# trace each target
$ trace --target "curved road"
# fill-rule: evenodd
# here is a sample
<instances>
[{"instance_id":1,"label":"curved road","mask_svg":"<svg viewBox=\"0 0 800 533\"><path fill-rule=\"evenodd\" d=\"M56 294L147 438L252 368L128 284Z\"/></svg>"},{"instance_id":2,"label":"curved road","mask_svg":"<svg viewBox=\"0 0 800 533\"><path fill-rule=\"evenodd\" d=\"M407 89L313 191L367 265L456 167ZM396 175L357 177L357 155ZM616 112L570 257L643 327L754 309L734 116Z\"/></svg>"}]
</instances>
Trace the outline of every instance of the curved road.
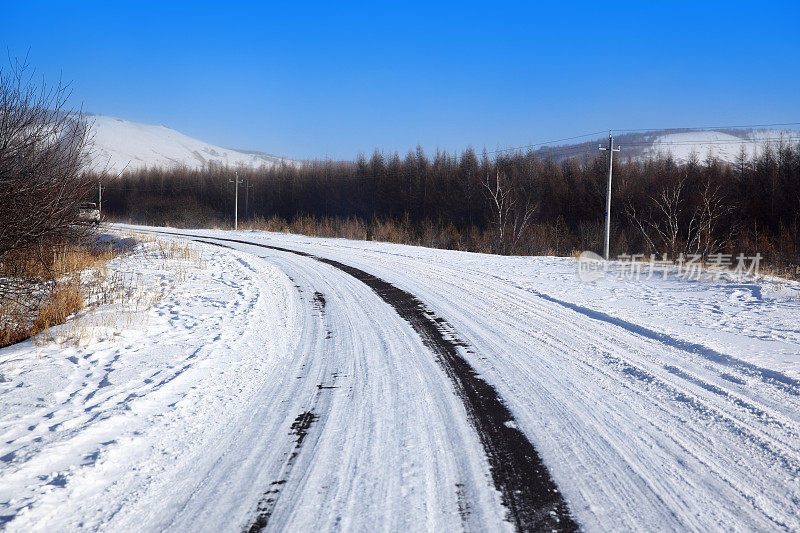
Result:
<instances>
[{"instance_id":1,"label":"curved road","mask_svg":"<svg viewBox=\"0 0 800 533\"><path fill-rule=\"evenodd\" d=\"M703 344L667 334L523 286L476 263L460 264L409 252L351 245L347 241L254 235L245 237L262 249L240 242L218 241L265 257L291 272L302 267L329 272L321 262L274 249L288 248L369 272L419 298L433 314L445 318L457 339L467 344L462 356L509 406L516 419L514 423L529 438L551 472L577 522L587 529L628 528L690 528L727 527L793 529L800 525L800 382L790 375L753 363L735 351L723 352ZM426 393L437 390L452 398L453 392L440 382ZM431 351L422 349L419 358L431 362ZM483 517L476 524L492 524Z\"/></svg>"},{"instance_id":2,"label":"curved road","mask_svg":"<svg viewBox=\"0 0 800 533\"><path fill-rule=\"evenodd\" d=\"M1 354L0 402L9 411L0 418L0 527L10 531L95 529L160 531L381 530L800 530L800 390L791 352L800 353L800 331L792 322L800 303L756 301L757 286L689 287L710 292L696 302L709 308L690 309L681 295L685 286L656 281L626 289L648 305L630 313L613 304L625 296L622 285L585 289L612 302L593 305L549 282L561 263L351 241L250 232L188 231L133 227L172 238L199 241L209 250L207 267L193 272L177 293L153 305L148 333L118 342L97 341L90 350L43 350L43 365L13 348ZM724 298L745 302L729 304L743 316L724 313ZM784 367L768 355L786 353ZM675 324L653 320L660 313Z\"/></svg>"}]
</instances>

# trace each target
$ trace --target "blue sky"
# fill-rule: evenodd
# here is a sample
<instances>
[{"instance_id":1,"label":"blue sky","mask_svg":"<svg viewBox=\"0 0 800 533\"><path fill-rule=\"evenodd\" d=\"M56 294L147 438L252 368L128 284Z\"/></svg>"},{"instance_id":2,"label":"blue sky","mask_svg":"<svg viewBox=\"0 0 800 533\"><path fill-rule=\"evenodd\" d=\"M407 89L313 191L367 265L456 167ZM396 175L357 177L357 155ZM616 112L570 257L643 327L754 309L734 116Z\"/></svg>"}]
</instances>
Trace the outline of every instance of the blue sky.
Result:
<instances>
[{"instance_id":1,"label":"blue sky","mask_svg":"<svg viewBox=\"0 0 800 533\"><path fill-rule=\"evenodd\" d=\"M351 157L377 148L404 153L419 143L426 149L503 148L608 129L800 122L800 2L554 2L418 3L408 2L349 4L322 3L148 2L44 2L13 0L5 4L0 24L0 43L13 57L25 55L47 81L72 80L74 101L89 111L150 123L161 123L203 140L227 147L259 150L296 157Z\"/></svg>"}]
</instances>

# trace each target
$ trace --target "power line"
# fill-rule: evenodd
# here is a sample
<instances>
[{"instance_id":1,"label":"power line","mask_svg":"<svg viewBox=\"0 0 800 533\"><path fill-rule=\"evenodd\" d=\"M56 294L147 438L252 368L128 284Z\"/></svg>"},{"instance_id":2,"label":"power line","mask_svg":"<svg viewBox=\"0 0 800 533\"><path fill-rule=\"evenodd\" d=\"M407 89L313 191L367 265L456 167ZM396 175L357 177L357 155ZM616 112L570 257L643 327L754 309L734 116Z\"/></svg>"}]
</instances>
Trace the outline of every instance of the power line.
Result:
<instances>
[{"instance_id":1,"label":"power line","mask_svg":"<svg viewBox=\"0 0 800 533\"><path fill-rule=\"evenodd\" d=\"M730 140L663 142L637 142L627 143L622 147L652 146L656 149L667 146L704 145L749 144L776 141L795 141L800 142L800 136L790 138L768 138L753 140L742 139ZM542 159L553 158L569 158L583 156L591 156L594 151L593 145L588 141L577 145L554 147L544 146L540 147ZM104 187L117 192L158 193L169 193L183 191L194 191L198 190L198 185L186 186L171 186L141 188L133 187L118 187L112 182ZM374 182L377 178L370 176L329 175L327 179L333 181L362 182ZM285 179L278 176L270 176L262 179ZM213 189L218 185L215 181L208 185ZM585 136L572 137L580 138Z\"/></svg>"},{"instance_id":2,"label":"power line","mask_svg":"<svg viewBox=\"0 0 800 533\"><path fill-rule=\"evenodd\" d=\"M485 154L492 154L513 151L518 151L535 147L543 147L547 145L572 140L593 136L605 133L605 130L576 136L559 139L526 145L491 151L486 151Z\"/></svg>"},{"instance_id":3,"label":"power line","mask_svg":"<svg viewBox=\"0 0 800 533\"><path fill-rule=\"evenodd\" d=\"M652 147L671 146L694 145L757 144L783 141L786 142L800 142L800 137L769 137L771 138L751 139L728 139L685 141L640 141L624 143L624 147L654 146ZM537 150L548 156L574 153L593 152L591 140L587 142L565 147L543 147Z\"/></svg>"},{"instance_id":4,"label":"power line","mask_svg":"<svg viewBox=\"0 0 800 533\"><path fill-rule=\"evenodd\" d=\"M651 146L656 149L671 146L688 146L699 145L703 146L747 144L755 144L780 141L789 142L800 142L800 137L769 137L758 139L726 139L687 141L643 142L633 142L624 144L623 147L632 147ZM551 157L568 157L590 155L595 151L590 141L574 145L553 147L541 145L540 150L544 158ZM151 192L155 193L197 190L198 185L182 186L166 185L162 187L151 187L144 188L115 186L115 181L106 186L115 191L138 192ZM369 181L375 180L374 176L363 176L334 175L328 176L328 180ZM207 185L213 188L218 184L213 182ZM569 138L571 139L581 138L591 134ZM279 176L271 176L275 179L283 179Z\"/></svg>"},{"instance_id":5,"label":"power line","mask_svg":"<svg viewBox=\"0 0 800 533\"><path fill-rule=\"evenodd\" d=\"M585 138L601 134L605 131L595 132L509 148L482 152L486 154L495 154L518 151L531 148L538 148L537 152L542 152L545 157L560 157L589 156L593 151L590 141L564 146L548 146L556 143ZM800 137L767 137L758 139L722 139L700 140L670 141L635 141L623 144L629 147L650 146L657 148L669 146L682 146L701 145L699 146L738 144L754 144L774 142L800 142ZM122 192L157 193L197 190L197 185L185 186L166 186L141 188L133 187L116 187L113 181L109 186L112 190ZM789 122L785 123L759 124L732 126L720 126L701 128L661 128L682 131L695 131L732 128L747 128L800 125L800 122ZM375 176L365 176L361 177L343 175L328 177L333 180L362 181L375 181ZM618 132L627 131L659 131L651 129L629 129L625 130L613 130ZM278 175L272 177L280 179ZM215 183L209 185L214 188Z\"/></svg>"},{"instance_id":6,"label":"power line","mask_svg":"<svg viewBox=\"0 0 800 533\"><path fill-rule=\"evenodd\" d=\"M648 146L655 145L659 146L698 145L735 144L745 143L745 144L783 141L788 142L800 141L800 137L765 137L767 138L747 139L742 138L732 139L696 140L678 141L636 141L624 143L625 146ZM517 151L521 151L527 148L539 147L537 151L545 151L549 154L575 150L580 151L588 151L591 141L582 142L572 146L561 146L551 147L546 145L558 142L577 139L599 134L605 132L597 132L595 133L578 136L552 141L499 150L484 152L487 154L493 154ZM613 130L616 131L632 131L630 130ZM688 131L691 129L687 128L684 130Z\"/></svg>"}]
</instances>

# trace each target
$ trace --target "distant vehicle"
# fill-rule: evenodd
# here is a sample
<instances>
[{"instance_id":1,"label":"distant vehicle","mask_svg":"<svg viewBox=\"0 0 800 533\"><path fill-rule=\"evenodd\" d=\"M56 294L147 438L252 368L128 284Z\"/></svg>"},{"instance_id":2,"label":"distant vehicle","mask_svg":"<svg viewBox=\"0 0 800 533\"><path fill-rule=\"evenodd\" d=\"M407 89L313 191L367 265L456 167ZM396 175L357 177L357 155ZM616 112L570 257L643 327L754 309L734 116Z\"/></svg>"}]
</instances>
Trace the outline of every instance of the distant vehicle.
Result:
<instances>
[{"instance_id":1,"label":"distant vehicle","mask_svg":"<svg viewBox=\"0 0 800 533\"><path fill-rule=\"evenodd\" d=\"M83 222L88 222L96 225L100 223L101 219L101 215L96 203L89 202L81 205L79 209L78 218Z\"/></svg>"}]
</instances>

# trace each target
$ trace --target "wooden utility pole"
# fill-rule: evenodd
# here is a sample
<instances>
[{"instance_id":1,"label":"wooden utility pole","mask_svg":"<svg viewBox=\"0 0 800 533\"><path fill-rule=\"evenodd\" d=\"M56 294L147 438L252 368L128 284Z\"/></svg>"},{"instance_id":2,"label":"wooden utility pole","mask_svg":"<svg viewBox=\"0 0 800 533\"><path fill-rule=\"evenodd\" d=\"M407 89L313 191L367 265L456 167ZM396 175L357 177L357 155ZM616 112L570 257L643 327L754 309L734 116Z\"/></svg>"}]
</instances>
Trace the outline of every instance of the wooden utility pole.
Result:
<instances>
[{"instance_id":1,"label":"wooden utility pole","mask_svg":"<svg viewBox=\"0 0 800 533\"><path fill-rule=\"evenodd\" d=\"M605 219L604 256L605 260L609 260L610 230L611 202L611 195L613 163L613 153L621 151L621 147L614 148L613 141L613 137L611 131L609 131L608 147L599 146L600 150L609 152L608 165L607 194L606 202Z\"/></svg>"}]
</instances>

